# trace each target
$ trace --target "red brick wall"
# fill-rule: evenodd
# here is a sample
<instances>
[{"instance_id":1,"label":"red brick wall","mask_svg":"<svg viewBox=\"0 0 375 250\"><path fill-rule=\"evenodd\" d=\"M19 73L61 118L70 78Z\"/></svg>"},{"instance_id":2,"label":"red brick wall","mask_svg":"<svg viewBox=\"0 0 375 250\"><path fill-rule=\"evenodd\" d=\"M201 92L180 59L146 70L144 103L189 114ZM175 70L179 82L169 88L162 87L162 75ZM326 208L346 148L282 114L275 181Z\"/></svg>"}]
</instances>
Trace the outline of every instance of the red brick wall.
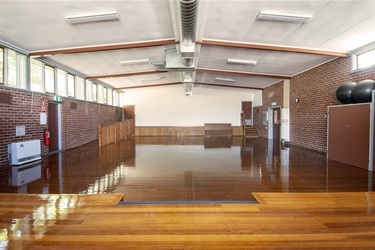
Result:
<instances>
[{"instance_id":1,"label":"red brick wall","mask_svg":"<svg viewBox=\"0 0 375 250\"><path fill-rule=\"evenodd\" d=\"M48 101L53 100L53 96L47 94L35 93L27 91L7 88L0 85L0 93L5 93L11 95L11 105L0 101L0 165L8 164L7 148L7 144L14 142L40 139L43 145L43 131L46 125L40 125L40 116L42 101L46 102L47 106L47 115L48 113ZM109 124L121 120L122 115L121 108L65 98L63 98L62 107L62 145L64 150L76 147L98 139L98 125L103 124ZM16 126L26 126L26 136L16 136ZM42 145L42 155L48 154L49 150L47 146Z\"/></svg>"},{"instance_id":2,"label":"red brick wall","mask_svg":"<svg viewBox=\"0 0 375 250\"><path fill-rule=\"evenodd\" d=\"M268 87L263 90L262 95L262 106L254 107L253 122L253 123L256 128L258 132L260 137L268 138L268 131L267 127L262 125L262 111L268 111L268 108L272 107L271 103L274 102L276 103L276 106L281 106L282 108L283 102L283 81L281 81Z\"/></svg>"},{"instance_id":3,"label":"red brick wall","mask_svg":"<svg viewBox=\"0 0 375 250\"><path fill-rule=\"evenodd\" d=\"M340 104L336 99L335 93L338 87L343 83L347 81L359 82L366 79L375 79L375 67L357 72L351 73L351 58L340 58L300 74L291 78L290 93L290 144L299 146L322 152L326 152L327 142L327 107ZM300 100L299 104L294 101L297 96Z\"/></svg>"}]
</instances>

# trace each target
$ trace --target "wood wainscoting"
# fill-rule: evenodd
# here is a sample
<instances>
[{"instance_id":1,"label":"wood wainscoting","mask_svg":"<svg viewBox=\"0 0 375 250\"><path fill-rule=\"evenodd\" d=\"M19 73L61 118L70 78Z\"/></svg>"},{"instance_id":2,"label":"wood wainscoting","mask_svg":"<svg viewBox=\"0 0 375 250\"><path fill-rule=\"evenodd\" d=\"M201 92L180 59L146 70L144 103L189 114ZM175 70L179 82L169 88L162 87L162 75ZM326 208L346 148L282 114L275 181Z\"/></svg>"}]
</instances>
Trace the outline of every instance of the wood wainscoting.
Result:
<instances>
[{"instance_id":1,"label":"wood wainscoting","mask_svg":"<svg viewBox=\"0 0 375 250\"><path fill-rule=\"evenodd\" d=\"M205 130L204 126L192 127L186 127L164 126L141 126L135 128L135 136L204 136L205 134ZM232 126L232 136L243 136L243 132L241 127L239 126Z\"/></svg>"}]
</instances>

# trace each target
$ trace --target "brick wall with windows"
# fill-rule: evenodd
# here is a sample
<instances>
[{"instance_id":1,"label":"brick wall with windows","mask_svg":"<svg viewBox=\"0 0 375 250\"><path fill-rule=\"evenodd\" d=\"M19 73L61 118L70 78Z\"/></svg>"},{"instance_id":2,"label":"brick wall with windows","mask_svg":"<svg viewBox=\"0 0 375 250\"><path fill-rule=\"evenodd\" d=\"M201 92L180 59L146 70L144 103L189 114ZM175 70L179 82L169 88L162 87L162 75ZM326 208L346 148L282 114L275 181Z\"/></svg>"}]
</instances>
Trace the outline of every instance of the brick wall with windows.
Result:
<instances>
[{"instance_id":1,"label":"brick wall with windows","mask_svg":"<svg viewBox=\"0 0 375 250\"><path fill-rule=\"evenodd\" d=\"M39 139L42 143L42 154L46 155L49 151L48 147L43 145L43 131L47 125L40 125L40 117L42 102L44 101L47 105L47 115L48 113L48 102L53 100L53 96L46 94L32 92L0 86L0 165L8 164L7 148L7 144L15 142ZM98 139L98 125L105 124L110 124L121 120L122 116L122 108L71 99L63 98L62 107L62 145L64 150L76 147ZM26 136L16 136L16 126L26 126Z\"/></svg>"},{"instance_id":2,"label":"brick wall with windows","mask_svg":"<svg viewBox=\"0 0 375 250\"><path fill-rule=\"evenodd\" d=\"M262 95L262 106L254 107L253 112L254 125L256 128L258 132L260 137L268 138L268 131L267 126L263 126L262 123L262 112L264 111L268 111L268 108L272 107L271 103L275 102L277 104L274 106L281 106L282 108L283 102L283 81L281 81L268 87L263 90Z\"/></svg>"},{"instance_id":3,"label":"brick wall with windows","mask_svg":"<svg viewBox=\"0 0 375 250\"><path fill-rule=\"evenodd\" d=\"M290 140L291 144L322 152L326 152L327 142L327 106L340 105L336 98L336 91L339 86L345 82L352 81L357 83L366 79L371 79L375 80L375 67L355 72L351 72L351 58L339 58L305 72L292 77L290 88ZM297 96L300 100L298 104L294 101Z\"/></svg>"}]
</instances>

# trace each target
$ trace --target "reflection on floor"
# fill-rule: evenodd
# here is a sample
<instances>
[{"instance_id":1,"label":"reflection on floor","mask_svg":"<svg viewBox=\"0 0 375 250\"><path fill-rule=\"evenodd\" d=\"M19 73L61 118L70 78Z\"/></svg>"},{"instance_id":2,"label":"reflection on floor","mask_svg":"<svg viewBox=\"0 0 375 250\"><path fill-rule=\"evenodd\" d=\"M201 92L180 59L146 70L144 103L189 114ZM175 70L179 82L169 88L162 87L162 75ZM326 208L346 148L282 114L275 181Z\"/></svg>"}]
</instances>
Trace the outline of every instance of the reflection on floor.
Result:
<instances>
[{"instance_id":1,"label":"reflection on floor","mask_svg":"<svg viewBox=\"0 0 375 250\"><path fill-rule=\"evenodd\" d=\"M264 139L245 139L238 137L228 138L178 137L140 137L133 140L110 145L99 148L96 141L81 147L46 157L42 161L20 167L4 166L0 168L0 193L56 194L85 194L126 193L124 201L174 201L231 200L244 201L253 200L252 192L331 192L370 191L374 190L373 173L337 162L327 161L324 154L296 147L281 148L278 143Z\"/></svg>"}]
</instances>

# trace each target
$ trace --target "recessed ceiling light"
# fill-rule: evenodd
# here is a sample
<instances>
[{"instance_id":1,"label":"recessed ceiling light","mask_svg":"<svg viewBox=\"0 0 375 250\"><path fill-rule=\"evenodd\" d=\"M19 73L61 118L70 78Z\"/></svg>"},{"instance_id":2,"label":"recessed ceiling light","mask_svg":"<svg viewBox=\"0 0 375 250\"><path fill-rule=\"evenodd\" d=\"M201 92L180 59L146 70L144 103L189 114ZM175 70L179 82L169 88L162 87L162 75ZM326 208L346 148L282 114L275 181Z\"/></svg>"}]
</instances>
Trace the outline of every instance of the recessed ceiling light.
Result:
<instances>
[{"instance_id":1,"label":"recessed ceiling light","mask_svg":"<svg viewBox=\"0 0 375 250\"><path fill-rule=\"evenodd\" d=\"M117 11L110 11L108 12L102 12L94 13L82 14L72 15L66 16L66 19L69 23L74 24L86 23L91 22L108 21L113 20L117 20L119 19L119 15Z\"/></svg>"},{"instance_id":2,"label":"recessed ceiling light","mask_svg":"<svg viewBox=\"0 0 375 250\"><path fill-rule=\"evenodd\" d=\"M310 15L299 14L291 13L276 12L268 11L260 11L257 17L258 20L274 21L287 22L292 22L305 23L311 20L312 16Z\"/></svg>"},{"instance_id":3,"label":"recessed ceiling light","mask_svg":"<svg viewBox=\"0 0 375 250\"><path fill-rule=\"evenodd\" d=\"M252 60L248 60L234 59L227 59L227 63L236 64L250 65L254 65L258 62Z\"/></svg>"},{"instance_id":4,"label":"recessed ceiling light","mask_svg":"<svg viewBox=\"0 0 375 250\"><path fill-rule=\"evenodd\" d=\"M215 80L223 81L230 82L235 82L235 80L233 79L227 78L215 77Z\"/></svg>"},{"instance_id":5,"label":"recessed ceiling light","mask_svg":"<svg viewBox=\"0 0 375 250\"><path fill-rule=\"evenodd\" d=\"M134 60L120 61L120 64L125 65L141 64L149 63L149 59L137 59L139 60Z\"/></svg>"}]
</instances>

